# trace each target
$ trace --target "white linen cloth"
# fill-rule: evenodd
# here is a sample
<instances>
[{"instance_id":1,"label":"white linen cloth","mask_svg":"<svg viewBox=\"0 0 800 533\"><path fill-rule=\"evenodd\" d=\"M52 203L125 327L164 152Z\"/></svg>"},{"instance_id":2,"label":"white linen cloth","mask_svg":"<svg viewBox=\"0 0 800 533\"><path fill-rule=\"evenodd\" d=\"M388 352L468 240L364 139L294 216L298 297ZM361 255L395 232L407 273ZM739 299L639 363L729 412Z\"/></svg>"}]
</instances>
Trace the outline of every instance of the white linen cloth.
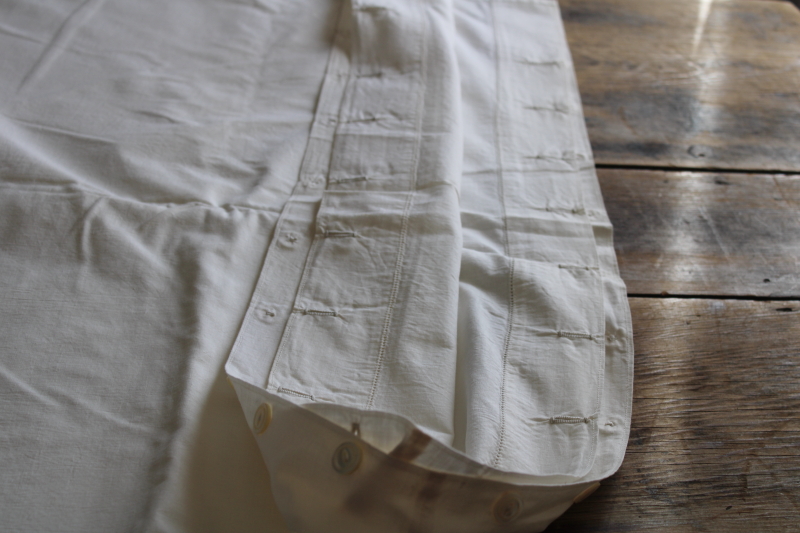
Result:
<instances>
[{"instance_id":1,"label":"white linen cloth","mask_svg":"<svg viewBox=\"0 0 800 533\"><path fill-rule=\"evenodd\" d=\"M70 1L16 0L0 4L0 461L0 526L5 531L132 531L468 532L540 530L620 465L629 433L633 357L629 313L587 140L575 79L556 2L549 0L285 0Z\"/></svg>"}]
</instances>

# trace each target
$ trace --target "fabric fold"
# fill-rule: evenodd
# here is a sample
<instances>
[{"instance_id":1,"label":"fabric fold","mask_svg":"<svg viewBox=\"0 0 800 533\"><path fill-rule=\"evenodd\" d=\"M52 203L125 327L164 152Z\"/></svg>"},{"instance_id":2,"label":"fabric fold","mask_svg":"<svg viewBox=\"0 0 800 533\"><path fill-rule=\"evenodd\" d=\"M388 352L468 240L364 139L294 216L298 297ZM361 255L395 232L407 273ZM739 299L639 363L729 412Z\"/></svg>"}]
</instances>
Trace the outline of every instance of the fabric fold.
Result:
<instances>
[{"instance_id":1,"label":"fabric fold","mask_svg":"<svg viewBox=\"0 0 800 533\"><path fill-rule=\"evenodd\" d=\"M556 2L547 1L422 1L410 2L354 2L352 19L344 17L339 35L351 35L350 54L339 56L322 89L348 75L331 144L331 164L318 212L309 216L309 251L303 264L289 324L271 334L282 338L264 384L252 380L237 360L250 356L235 348L227 365L248 420L269 409L271 425L257 440L272 476L273 490L290 527L300 531L486 531L500 520L490 509L508 492L517 504L504 531L541 530L594 482L614 472L621 458L628 430L625 407L630 401L630 346L612 342L609 335L631 338L625 302L618 297L619 282L606 220L594 173L574 76ZM463 509L445 505L441 487L429 487L432 478L441 486L457 483L462 498L485 499L485 519L462 520ZM320 456L336 456L342 445L366 463L344 477L308 466ZM295 433L294 426L316 433L316 425L327 428L313 445ZM271 266L269 254L261 275L280 285L284 275ZM330 117L322 99L316 115ZM431 490L437 503L418 501ZM243 327L239 339L260 334ZM256 291L249 314L261 307Z\"/></svg>"},{"instance_id":2,"label":"fabric fold","mask_svg":"<svg viewBox=\"0 0 800 533\"><path fill-rule=\"evenodd\" d=\"M129 2L16 0L0 4L0 419L5 433L0 449L0 530L102 532L296 531L302 533L540 531L621 465L630 427L633 355L628 305L594 168L569 51L555 0L192 0Z\"/></svg>"}]
</instances>

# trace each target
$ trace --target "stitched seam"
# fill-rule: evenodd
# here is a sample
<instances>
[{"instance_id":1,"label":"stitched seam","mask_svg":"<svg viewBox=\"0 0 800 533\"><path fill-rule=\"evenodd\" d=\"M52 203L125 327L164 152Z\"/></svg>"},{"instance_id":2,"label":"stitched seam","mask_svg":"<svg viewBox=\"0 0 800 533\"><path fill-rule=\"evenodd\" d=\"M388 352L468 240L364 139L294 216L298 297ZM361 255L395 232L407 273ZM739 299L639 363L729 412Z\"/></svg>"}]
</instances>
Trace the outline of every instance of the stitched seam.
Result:
<instances>
[{"instance_id":1,"label":"stitched seam","mask_svg":"<svg viewBox=\"0 0 800 533\"><path fill-rule=\"evenodd\" d=\"M388 344L388 336L399 289L402 270L402 263L404 258L407 232L410 212L410 208L413 196L413 192L407 200L404 212L402 223L399 248L388 306L383 325L377 360L377 366L371 387L366 408L372 408L379 380L381 374L386 351Z\"/></svg>"},{"instance_id":2,"label":"stitched seam","mask_svg":"<svg viewBox=\"0 0 800 533\"><path fill-rule=\"evenodd\" d=\"M340 316L336 310L328 311L309 309L295 307L292 312L295 313L304 315L325 316L331 316L336 317Z\"/></svg>"},{"instance_id":3,"label":"stitched seam","mask_svg":"<svg viewBox=\"0 0 800 533\"><path fill-rule=\"evenodd\" d=\"M287 324L283 332L279 346L271 368L267 376L267 389L273 377L273 370L277 368L283 357L285 345L288 341L287 340L290 336L294 326L295 318L294 314L291 314L287 320Z\"/></svg>"},{"instance_id":4,"label":"stitched seam","mask_svg":"<svg viewBox=\"0 0 800 533\"><path fill-rule=\"evenodd\" d=\"M558 331L557 334L558 337L564 337L574 339L586 339L593 340L595 339L595 335L585 333L562 331Z\"/></svg>"},{"instance_id":5,"label":"stitched seam","mask_svg":"<svg viewBox=\"0 0 800 533\"><path fill-rule=\"evenodd\" d=\"M573 110L566 105L562 105L556 104L557 105L549 106L527 105L522 108L534 111L547 111L560 113L565 114L574 114Z\"/></svg>"},{"instance_id":6,"label":"stitched seam","mask_svg":"<svg viewBox=\"0 0 800 533\"><path fill-rule=\"evenodd\" d=\"M561 264L563 265L558 265L558 268L564 268L568 270L600 270L600 267L596 267L585 265L567 265Z\"/></svg>"},{"instance_id":7,"label":"stitched seam","mask_svg":"<svg viewBox=\"0 0 800 533\"><path fill-rule=\"evenodd\" d=\"M554 417L549 417L549 424L574 424L583 423L588 424L593 420L594 416L590 417L584 417L562 416L558 416Z\"/></svg>"},{"instance_id":8,"label":"stitched seam","mask_svg":"<svg viewBox=\"0 0 800 533\"><path fill-rule=\"evenodd\" d=\"M501 45L497 25L497 8L493 1L490 5L495 48L494 53L496 66L495 79L496 104L494 121L495 135L495 148L498 171L498 190L502 207L503 217L503 243L505 256L510 256L510 251L508 220L508 213L506 203L504 183L504 169L501 142L501 115L502 111L501 100L502 96L501 87ZM493 467L498 467L505 444L506 418L505 408L506 396L507 362L514 316L514 292L513 287L515 263L514 259L510 257L508 321L503 347L500 401L500 423L498 443L492 462Z\"/></svg>"},{"instance_id":9,"label":"stitched seam","mask_svg":"<svg viewBox=\"0 0 800 533\"><path fill-rule=\"evenodd\" d=\"M539 66L566 67L567 63L564 61L557 60L543 61L539 61L522 58L517 58L512 61L519 63L528 65Z\"/></svg>"},{"instance_id":10,"label":"stitched seam","mask_svg":"<svg viewBox=\"0 0 800 533\"><path fill-rule=\"evenodd\" d=\"M333 184L348 183L353 182L366 181L370 179L368 176L353 176L355 177L333 178L328 181Z\"/></svg>"},{"instance_id":11,"label":"stitched seam","mask_svg":"<svg viewBox=\"0 0 800 533\"><path fill-rule=\"evenodd\" d=\"M543 154L539 154L535 155L528 155L522 156L526 159L539 159L543 160L564 161L586 161L591 159L581 154L578 154L574 157L562 157L554 156Z\"/></svg>"},{"instance_id":12,"label":"stitched seam","mask_svg":"<svg viewBox=\"0 0 800 533\"><path fill-rule=\"evenodd\" d=\"M357 232L347 231L334 231L324 230L321 235L325 238L340 238L357 237L361 237Z\"/></svg>"},{"instance_id":13,"label":"stitched seam","mask_svg":"<svg viewBox=\"0 0 800 533\"><path fill-rule=\"evenodd\" d=\"M281 229L285 220L286 209L290 207L291 199L286 205L280 215L273 230L271 241L267 248L257 282L256 287L251 298L250 307L257 301L257 295L261 294L266 290L267 278L266 273L271 261L274 261L274 249L277 245L277 240L275 237ZM255 313L248 310L244 318L242 325L230 352L229 361L236 361L233 355L239 352L243 337L240 331L247 331L252 325L254 320L256 320ZM265 385L269 383L272 370L280 355L281 348L280 345L273 361L273 366L266 374L266 383ZM287 329L291 325L287 323ZM291 316L288 321L291 322Z\"/></svg>"},{"instance_id":14,"label":"stitched seam","mask_svg":"<svg viewBox=\"0 0 800 533\"><path fill-rule=\"evenodd\" d=\"M315 113L314 123L317 121L317 115L326 114L327 110L322 105L322 98L329 83L337 83L331 81L343 73L335 69L342 67L336 63L337 45L343 34L343 23L346 13L345 3L342 3L337 18L337 25L336 32L326 68L326 72L317 105L319 106ZM274 371L285 357L286 345L291 337L296 319L295 313L291 313L288 318L286 326L282 332L277 351L272 363L272 366L267 375L267 390L275 379ZM304 289L317 247L320 241L315 237L309 247L298 287L295 296L295 303ZM304 175L309 175L305 169L307 163L310 159L309 151L311 144L311 137L308 142L301 166L301 182ZM340 92L337 113L341 116L341 109L346 92L346 87L340 87ZM328 155L328 163L325 175L329 172L331 162L333 155L333 149L331 148ZM330 135L331 147L335 138L336 128ZM348 76L350 67L348 61ZM267 283L266 276L263 282Z\"/></svg>"},{"instance_id":15,"label":"stitched seam","mask_svg":"<svg viewBox=\"0 0 800 533\"><path fill-rule=\"evenodd\" d=\"M277 389L277 393L283 393L309 399L313 401L315 399L313 395L308 394L297 391L283 387Z\"/></svg>"},{"instance_id":16,"label":"stitched seam","mask_svg":"<svg viewBox=\"0 0 800 533\"><path fill-rule=\"evenodd\" d=\"M420 150L423 120L422 113L424 106L424 90L426 79L426 71L427 63L425 59L428 37L428 28L425 24L420 45L420 64L421 80L416 112L417 123L416 128L416 139L413 164L413 181L410 188L409 196L405 204L401 226L400 241L388 306L383 325L376 364L376 368L367 402L366 408L369 409L373 406L383 366L394 309L399 291L411 209L415 198L418 178Z\"/></svg>"},{"instance_id":17,"label":"stitched seam","mask_svg":"<svg viewBox=\"0 0 800 533\"><path fill-rule=\"evenodd\" d=\"M493 466L498 467L505 444L506 415L505 414L506 392L506 384L508 353L510 349L512 329L513 330L515 301L514 288L515 266L515 261L512 257L509 275L509 308L508 325L506 331L503 350L501 391L500 406L500 434L497 449L492 462Z\"/></svg>"},{"instance_id":18,"label":"stitched seam","mask_svg":"<svg viewBox=\"0 0 800 533\"><path fill-rule=\"evenodd\" d=\"M562 269L585 270L599 270L599 267L598 267L579 265L560 264L559 263L558 268Z\"/></svg>"},{"instance_id":19,"label":"stitched seam","mask_svg":"<svg viewBox=\"0 0 800 533\"><path fill-rule=\"evenodd\" d=\"M297 308L293 308L293 312L289 317L286 327L282 335L276 355L273 362L272 369L277 368L279 363L283 358L285 351L285 346L291 336L295 321L296 311ZM319 240L315 239L309 250L300 283L296 292L297 298L301 295L308 278L308 272L311 266ZM271 369L268 375L268 386L272 379L273 374Z\"/></svg>"}]
</instances>

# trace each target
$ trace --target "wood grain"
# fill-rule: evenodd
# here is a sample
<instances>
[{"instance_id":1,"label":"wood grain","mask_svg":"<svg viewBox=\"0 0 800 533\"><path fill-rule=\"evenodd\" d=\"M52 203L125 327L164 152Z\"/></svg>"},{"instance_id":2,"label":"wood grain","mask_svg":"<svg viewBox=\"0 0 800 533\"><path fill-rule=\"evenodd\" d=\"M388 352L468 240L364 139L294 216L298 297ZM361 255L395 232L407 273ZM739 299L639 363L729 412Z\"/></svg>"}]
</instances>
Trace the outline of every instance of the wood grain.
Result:
<instances>
[{"instance_id":1,"label":"wood grain","mask_svg":"<svg viewBox=\"0 0 800 533\"><path fill-rule=\"evenodd\" d=\"M698 168L800 171L800 12L789 2L736 0L561 0L562 13L577 73L591 143L598 164L660 166Z\"/></svg>"},{"instance_id":2,"label":"wood grain","mask_svg":"<svg viewBox=\"0 0 800 533\"><path fill-rule=\"evenodd\" d=\"M800 298L800 175L784 175L645 171L617 169L600 169L598 173L607 209L615 229L615 244L622 276L631 294L724 295Z\"/></svg>"},{"instance_id":3,"label":"wood grain","mask_svg":"<svg viewBox=\"0 0 800 533\"><path fill-rule=\"evenodd\" d=\"M636 356L632 432L626 457L621 469L587 500L573 507L549 528L548 532L622 532L626 531L713 532L796 532L800 527L800 323L800 301L775 302L704 299L632 298Z\"/></svg>"}]
</instances>

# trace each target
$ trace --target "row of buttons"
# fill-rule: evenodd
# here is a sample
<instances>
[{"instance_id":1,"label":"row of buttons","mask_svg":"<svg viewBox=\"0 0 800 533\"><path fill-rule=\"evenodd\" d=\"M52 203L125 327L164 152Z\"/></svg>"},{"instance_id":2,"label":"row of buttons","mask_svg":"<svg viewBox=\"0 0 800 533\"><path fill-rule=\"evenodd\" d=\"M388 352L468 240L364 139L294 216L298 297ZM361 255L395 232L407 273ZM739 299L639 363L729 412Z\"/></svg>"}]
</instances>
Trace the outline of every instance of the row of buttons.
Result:
<instances>
[{"instance_id":1,"label":"row of buttons","mask_svg":"<svg viewBox=\"0 0 800 533\"><path fill-rule=\"evenodd\" d=\"M335 471L344 475L348 475L354 472L359 466L363 455L361 449L356 443L348 441L338 446L333 455L332 461L332 465ZM254 432L258 435L263 434L269 426L272 420L273 411L271 405L267 403L262 403L255 412L252 424Z\"/></svg>"},{"instance_id":2,"label":"row of buttons","mask_svg":"<svg viewBox=\"0 0 800 533\"><path fill-rule=\"evenodd\" d=\"M357 443L350 441L345 441L337 447L332 456L332 468L341 475L350 475L358 469L362 461L363 455L361 448ZM500 523L509 523L513 521L520 515L523 506L520 498L514 491L506 491L498 497L493 506L492 513L496 521ZM273 411L271 405L263 402L255 412L252 423L254 432L258 435L264 433L271 423ZM575 497L573 502L578 503L590 495L600 486L599 482L592 485Z\"/></svg>"}]
</instances>

